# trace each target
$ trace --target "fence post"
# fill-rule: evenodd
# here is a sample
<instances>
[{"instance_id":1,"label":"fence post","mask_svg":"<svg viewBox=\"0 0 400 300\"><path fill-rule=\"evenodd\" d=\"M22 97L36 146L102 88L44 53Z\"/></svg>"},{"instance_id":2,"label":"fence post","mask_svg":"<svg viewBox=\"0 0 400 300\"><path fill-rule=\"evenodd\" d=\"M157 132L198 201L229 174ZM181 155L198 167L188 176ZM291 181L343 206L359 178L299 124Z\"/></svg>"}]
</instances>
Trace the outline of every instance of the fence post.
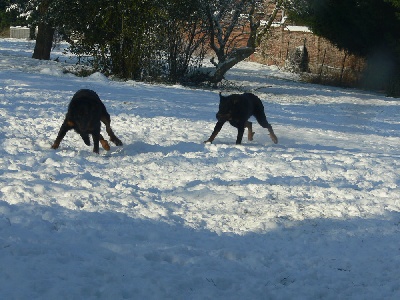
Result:
<instances>
[{"instance_id":1,"label":"fence post","mask_svg":"<svg viewBox=\"0 0 400 300\"><path fill-rule=\"evenodd\" d=\"M323 57L321 65L319 74L319 78L321 78L323 70L325 60L326 54L326 49L325 47Z\"/></svg>"},{"instance_id":2,"label":"fence post","mask_svg":"<svg viewBox=\"0 0 400 300\"><path fill-rule=\"evenodd\" d=\"M343 75L345 66L345 62L347 57L347 53L345 50L344 55L342 62L340 77L340 84L342 84Z\"/></svg>"}]
</instances>

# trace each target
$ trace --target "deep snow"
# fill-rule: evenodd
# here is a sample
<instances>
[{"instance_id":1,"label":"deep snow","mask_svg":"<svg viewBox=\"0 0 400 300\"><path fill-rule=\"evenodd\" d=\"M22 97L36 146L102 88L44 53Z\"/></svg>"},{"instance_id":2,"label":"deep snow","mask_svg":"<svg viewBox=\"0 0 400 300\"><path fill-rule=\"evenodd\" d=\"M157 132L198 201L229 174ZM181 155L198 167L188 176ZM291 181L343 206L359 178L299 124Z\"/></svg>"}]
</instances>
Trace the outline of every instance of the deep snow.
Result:
<instances>
[{"instance_id":1,"label":"deep snow","mask_svg":"<svg viewBox=\"0 0 400 300\"><path fill-rule=\"evenodd\" d=\"M243 90L254 92L263 99L268 118L280 141L274 146L265 130L255 123L255 140L235 146L236 129L225 125L213 144L202 144L212 132L218 107L218 92L174 86L111 81L98 73L83 79L61 71L71 60L58 48L53 53L53 58L59 57L60 62L34 60L30 58L34 44L27 41L0 39L0 293L2 299L400 299L400 191L399 184L400 148L400 101L374 93L299 83L294 75L254 63L243 63L229 72L228 78ZM74 132L69 132L58 150L50 149L72 96L79 88L91 88L99 94L111 114L113 130L125 145L95 155Z\"/></svg>"}]
</instances>

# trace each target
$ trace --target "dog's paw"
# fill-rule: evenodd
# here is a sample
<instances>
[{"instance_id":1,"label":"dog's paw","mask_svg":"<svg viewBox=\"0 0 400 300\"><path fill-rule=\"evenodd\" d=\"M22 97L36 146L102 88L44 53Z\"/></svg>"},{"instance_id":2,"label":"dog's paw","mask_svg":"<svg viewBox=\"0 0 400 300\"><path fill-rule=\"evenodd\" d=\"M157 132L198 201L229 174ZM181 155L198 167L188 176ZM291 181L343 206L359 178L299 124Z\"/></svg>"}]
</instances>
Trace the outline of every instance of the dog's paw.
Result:
<instances>
[{"instance_id":1,"label":"dog's paw","mask_svg":"<svg viewBox=\"0 0 400 300\"><path fill-rule=\"evenodd\" d=\"M107 141L105 140L100 140L100 142L103 148L107 151L111 150L110 149L110 147Z\"/></svg>"},{"instance_id":2,"label":"dog's paw","mask_svg":"<svg viewBox=\"0 0 400 300\"><path fill-rule=\"evenodd\" d=\"M273 133L272 134L271 132L270 137L274 144L277 144L278 143L278 139L276 135Z\"/></svg>"},{"instance_id":3,"label":"dog's paw","mask_svg":"<svg viewBox=\"0 0 400 300\"><path fill-rule=\"evenodd\" d=\"M54 143L51 147L53 149L58 149L59 148L59 144L58 143Z\"/></svg>"},{"instance_id":4,"label":"dog's paw","mask_svg":"<svg viewBox=\"0 0 400 300\"><path fill-rule=\"evenodd\" d=\"M248 136L248 140L251 141L253 140L255 132L249 132Z\"/></svg>"},{"instance_id":5,"label":"dog's paw","mask_svg":"<svg viewBox=\"0 0 400 300\"><path fill-rule=\"evenodd\" d=\"M117 138L110 140L117 146L122 146L123 145L122 141Z\"/></svg>"}]
</instances>

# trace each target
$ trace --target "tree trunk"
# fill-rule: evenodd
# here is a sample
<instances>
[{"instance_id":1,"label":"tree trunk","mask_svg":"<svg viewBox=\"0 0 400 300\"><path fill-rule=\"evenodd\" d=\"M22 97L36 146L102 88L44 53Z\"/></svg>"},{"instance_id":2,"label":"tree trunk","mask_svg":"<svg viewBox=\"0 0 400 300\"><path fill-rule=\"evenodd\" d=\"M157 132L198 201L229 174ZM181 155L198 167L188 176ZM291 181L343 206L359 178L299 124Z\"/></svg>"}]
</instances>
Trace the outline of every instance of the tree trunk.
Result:
<instances>
[{"instance_id":1,"label":"tree trunk","mask_svg":"<svg viewBox=\"0 0 400 300\"><path fill-rule=\"evenodd\" d=\"M54 31L55 31L53 27L47 24L41 23L38 26L38 31L36 39L36 42L33 55L32 58L43 60L49 60L53 42Z\"/></svg>"},{"instance_id":2,"label":"tree trunk","mask_svg":"<svg viewBox=\"0 0 400 300\"><path fill-rule=\"evenodd\" d=\"M240 62L251 56L255 51L255 48L251 47L244 47L242 48L236 49L230 53L228 58L222 63L217 64L216 66L216 70L208 79L210 83L214 83L214 84L218 83L223 80L226 73L233 67Z\"/></svg>"},{"instance_id":3,"label":"tree trunk","mask_svg":"<svg viewBox=\"0 0 400 300\"><path fill-rule=\"evenodd\" d=\"M38 10L41 20L38 26L38 30L34 52L32 58L44 60L49 60L53 42L54 31L55 31L54 27L50 24L44 21L46 15L48 11L49 7L51 1L47 0L42 0L39 5Z\"/></svg>"}]
</instances>

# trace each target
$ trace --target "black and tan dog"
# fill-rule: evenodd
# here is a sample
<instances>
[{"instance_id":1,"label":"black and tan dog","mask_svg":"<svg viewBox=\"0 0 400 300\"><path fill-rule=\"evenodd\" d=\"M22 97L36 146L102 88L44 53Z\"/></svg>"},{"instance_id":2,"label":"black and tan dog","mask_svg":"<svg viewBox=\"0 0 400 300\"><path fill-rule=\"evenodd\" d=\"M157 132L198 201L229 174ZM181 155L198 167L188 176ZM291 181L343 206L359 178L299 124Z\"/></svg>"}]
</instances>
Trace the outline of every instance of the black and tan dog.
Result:
<instances>
[{"instance_id":1,"label":"black and tan dog","mask_svg":"<svg viewBox=\"0 0 400 300\"><path fill-rule=\"evenodd\" d=\"M90 146L90 142L89 135L92 135L94 147L92 152L99 153L99 141L105 150L110 150L110 146L100 133L101 127L101 121L105 124L107 132L112 142L117 146L121 146L122 142L117 138L111 128L110 124L111 120L105 106L95 91L87 89L81 89L75 93L68 107L68 110L63 123L60 129L57 137L52 146L53 149L57 149L68 131L74 129L82 138L86 145Z\"/></svg>"},{"instance_id":2,"label":"black and tan dog","mask_svg":"<svg viewBox=\"0 0 400 300\"><path fill-rule=\"evenodd\" d=\"M273 130L271 125L267 121L262 102L257 96L251 93L238 94L234 94L227 96L222 96L220 92L220 99L219 110L216 116L218 121L210 137L205 143L213 141L227 120L230 124L238 129L236 144L241 144L241 143L245 128L248 128L248 140L253 140L254 133L252 130L252 123L247 120L252 116L254 116L259 124L264 128L268 129L270 137L275 144L278 143L278 139Z\"/></svg>"}]
</instances>

